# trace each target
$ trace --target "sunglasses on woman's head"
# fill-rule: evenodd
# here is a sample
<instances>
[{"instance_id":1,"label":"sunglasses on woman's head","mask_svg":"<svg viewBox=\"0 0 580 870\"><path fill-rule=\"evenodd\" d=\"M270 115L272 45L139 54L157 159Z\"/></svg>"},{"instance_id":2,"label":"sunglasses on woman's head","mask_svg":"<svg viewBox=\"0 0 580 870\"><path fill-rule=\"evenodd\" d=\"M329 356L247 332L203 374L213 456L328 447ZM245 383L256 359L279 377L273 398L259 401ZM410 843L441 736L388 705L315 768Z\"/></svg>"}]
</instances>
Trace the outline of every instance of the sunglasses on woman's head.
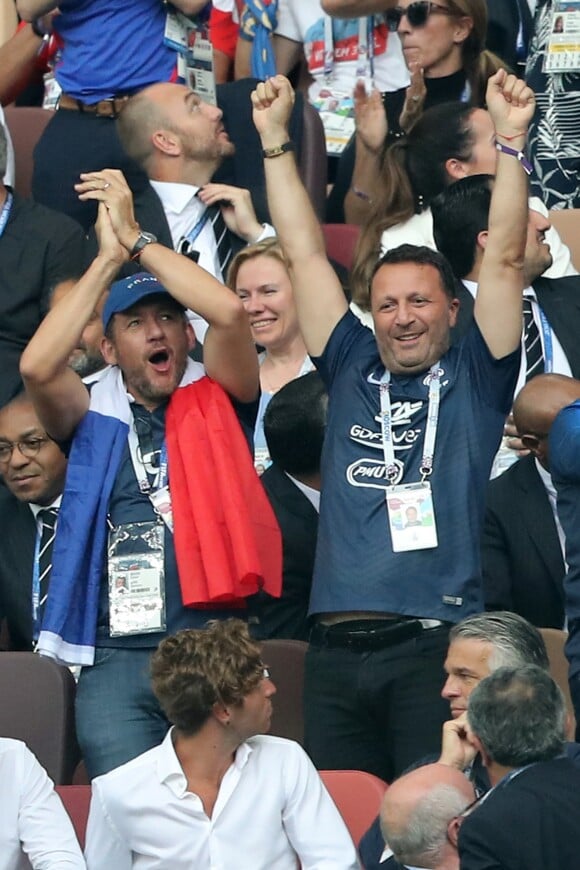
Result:
<instances>
[{"instance_id":1,"label":"sunglasses on woman's head","mask_svg":"<svg viewBox=\"0 0 580 870\"><path fill-rule=\"evenodd\" d=\"M421 27L425 25L431 13L437 13L450 16L454 14L449 8L428 0L417 0L417 2L410 3L406 9L399 6L387 10L385 14L388 28L392 32L396 32L403 16L406 15L410 25L414 27Z\"/></svg>"}]
</instances>

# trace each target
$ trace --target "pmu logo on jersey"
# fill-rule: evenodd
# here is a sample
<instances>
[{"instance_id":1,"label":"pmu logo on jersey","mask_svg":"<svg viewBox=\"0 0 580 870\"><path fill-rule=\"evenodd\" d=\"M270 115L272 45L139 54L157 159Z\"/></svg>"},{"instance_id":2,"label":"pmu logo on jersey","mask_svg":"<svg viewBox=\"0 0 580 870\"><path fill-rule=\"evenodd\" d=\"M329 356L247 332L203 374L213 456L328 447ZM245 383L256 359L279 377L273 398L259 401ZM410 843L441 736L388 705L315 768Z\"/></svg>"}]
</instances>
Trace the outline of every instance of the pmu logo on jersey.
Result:
<instances>
[{"instance_id":1,"label":"pmu logo on jersey","mask_svg":"<svg viewBox=\"0 0 580 870\"><path fill-rule=\"evenodd\" d=\"M353 486L362 487L384 489L391 485L399 483L402 478L403 472L403 465L399 460L395 459L395 464L397 468L397 476L391 480L387 480L386 469L384 461L382 461L365 458L356 461L347 467L346 474L348 483Z\"/></svg>"}]
</instances>

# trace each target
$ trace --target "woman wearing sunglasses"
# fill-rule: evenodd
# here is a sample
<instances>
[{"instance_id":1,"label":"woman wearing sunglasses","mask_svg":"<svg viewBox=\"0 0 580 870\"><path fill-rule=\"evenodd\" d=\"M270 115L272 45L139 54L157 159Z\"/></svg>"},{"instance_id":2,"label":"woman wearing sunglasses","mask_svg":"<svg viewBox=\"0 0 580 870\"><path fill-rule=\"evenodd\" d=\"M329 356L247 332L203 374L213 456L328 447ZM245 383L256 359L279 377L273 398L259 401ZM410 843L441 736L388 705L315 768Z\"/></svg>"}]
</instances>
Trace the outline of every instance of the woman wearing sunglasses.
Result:
<instances>
[{"instance_id":1,"label":"woman wearing sunglasses","mask_svg":"<svg viewBox=\"0 0 580 870\"><path fill-rule=\"evenodd\" d=\"M328 202L327 221L332 222L348 222L361 224L368 214L379 174L385 139L388 146L409 129L425 109L442 102L456 100L475 106L483 106L487 80L502 64L501 60L484 48L487 28L487 6L485 0L442 0L438 3L427 0L399 0L399 5L385 12L389 26L398 33L406 62L411 74L411 84L408 88L382 94L386 117L386 127L378 141L366 141L357 133L341 157L335 185ZM359 116L368 106L364 91L358 86L355 96Z\"/></svg>"},{"instance_id":2,"label":"woman wearing sunglasses","mask_svg":"<svg viewBox=\"0 0 580 870\"><path fill-rule=\"evenodd\" d=\"M478 174L495 174L497 155L494 125L488 112L457 101L434 106L424 112L405 138L397 140L385 153L380 171L384 184L376 194L357 246L351 275L352 309L366 325L372 326L368 300L368 284L378 258L388 250L402 244L424 245L435 250L430 202L447 186L466 176ZM554 263L544 274L551 278L577 274L571 263L570 251L551 226L546 235ZM545 206L536 196L530 199L530 207L547 216Z\"/></svg>"}]
</instances>

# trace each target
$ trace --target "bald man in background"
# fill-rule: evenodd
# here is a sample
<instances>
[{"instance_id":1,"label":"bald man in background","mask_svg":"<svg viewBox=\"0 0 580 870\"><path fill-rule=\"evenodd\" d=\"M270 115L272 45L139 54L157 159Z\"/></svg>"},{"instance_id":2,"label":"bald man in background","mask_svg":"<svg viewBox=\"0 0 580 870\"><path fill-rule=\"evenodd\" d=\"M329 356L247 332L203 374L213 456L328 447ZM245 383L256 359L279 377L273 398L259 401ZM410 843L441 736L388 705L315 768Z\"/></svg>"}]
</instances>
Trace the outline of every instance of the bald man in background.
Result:
<instances>
[{"instance_id":1,"label":"bald man in background","mask_svg":"<svg viewBox=\"0 0 580 870\"><path fill-rule=\"evenodd\" d=\"M381 827L385 841L399 863L407 867L428 868L432 870L460 870L457 842L461 815L476 797L472 783L458 770L441 763L436 763L422 766L396 780L390 787L384 797L380 815Z\"/></svg>"}]
</instances>

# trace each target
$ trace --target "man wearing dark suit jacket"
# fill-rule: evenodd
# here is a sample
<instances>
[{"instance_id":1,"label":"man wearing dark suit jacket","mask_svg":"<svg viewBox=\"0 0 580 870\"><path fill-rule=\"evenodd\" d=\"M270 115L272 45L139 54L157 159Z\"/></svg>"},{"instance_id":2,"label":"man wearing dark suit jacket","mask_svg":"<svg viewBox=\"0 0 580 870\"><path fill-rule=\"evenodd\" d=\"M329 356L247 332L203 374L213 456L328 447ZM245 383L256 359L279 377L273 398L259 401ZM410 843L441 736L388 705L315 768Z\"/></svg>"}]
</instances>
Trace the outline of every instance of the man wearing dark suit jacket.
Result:
<instances>
[{"instance_id":1,"label":"man wearing dark suit jacket","mask_svg":"<svg viewBox=\"0 0 580 870\"><path fill-rule=\"evenodd\" d=\"M505 870L578 870L578 833L580 829L580 769L564 756L566 721L566 710L563 695L549 675L536 666L528 665L521 668L500 668L479 683L470 696L468 706L469 738L483 757L493 788L464 819L459 833L458 846L461 870L478 870L495 867Z\"/></svg>"},{"instance_id":2,"label":"man wearing dark suit jacket","mask_svg":"<svg viewBox=\"0 0 580 870\"><path fill-rule=\"evenodd\" d=\"M549 220L538 212L530 210L525 254L524 273L525 284L524 297L529 299L542 351L542 357L534 374L547 371L578 377L580 373L580 345L577 338L580 327L580 276L572 276L556 279L548 279L540 277L551 265L552 257L544 236L550 225ZM464 334L472 320L474 298L476 294L482 258L487 244L489 208L493 183L493 176L475 175L462 179L444 190L432 203L434 236L437 248L446 256L455 274L464 283L458 283L457 296L461 303L453 337L457 339ZM525 352L522 356L522 368L515 393L524 385L530 362Z\"/></svg>"},{"instance_id":3,"label":"man wearing dark suit jacket","mask_svg":"<svg viewBox=\"0 0 580 870\"><path fill-rule=\"evenodd\" d=\"M486 48L498 54L501 58L512 70L517 71L520 66L525 66L529 43L533 29L533 21L528 0L487 0L488 14L488 20L486 42Z\"/></svg>"},{"instance_id":4,"label":"man wearing dark suit jacket","mask_svg":"<svg viewBox=\"0 0 580 870\"><path fill-rule=\"evenodd\" d=\"M564 568L551 479L530 458L517 464L490 484L482 553L485 601L487 609L513 609L536 625L561 628L563 623L563 601L562 584ZM540 276L551 265L551 254L543 236L550 222L537 212L530 210L525 257L524 349L516 394L530 378L546 370L577 377L580 373L580 344L576 338L580 329L580 275L551 280ZM457 295L461 303L454 338L462 337L471 322L481 262L487 241L489 207L493 177L481 175L463 179L446 189L432 204L434 235L438 249L447 257L457 277L464 280L458 284ZM526 305L535 328L535 347L542 352L534 356L533 338L526 320Z\"/></svg>"},{"instance_id":5,"label":"man wearing dark suit jacket","mask_svg":"<svg viewBox=\"0 0 580 870\"><path fill-rule=\"evenodd\" d=\"M127 154L145 171L151 186L149 196L140 198L142 210L135 211L137 218L146 231L152 231L160 243L190 257L218 280L225 282L229 261L242 246L276 235L270 224L258 222L249 189L215 181L216 173L228 158L234 158L237 149L224 127L222 109L203 100L187 86L169 82L160 82L144 89L129 99L117 121L119 137ZM193 325L198 339L203 342L208 324L192 314ZM259 163L260 150L257 146L255 163Z\"/></svg>"},{"instance_id":6,"label":"man wearing dark suit jacket","mask_svg":"<svg viewBox=\"0 0 580 870\"><path fill-rule=\"evenodd\" d=\"M487 610L506 610L516 612L538 627L562 628L564 623L564 597L563 582L565 571L559 525L555 521L555 491L548 471L540 466L536 457L528 454L489 484L482 547L482 560L485 601Z\"/></svg>"},{"instance_id":7,"label":"man wearing dark suit jacket","mask_svg":"<svg viewBox=\"0 0 580 870\"><path fill-rule=\"evenodd\" d=\"M44 595L40 594L38 609L33 605L33 582L37 538L40 559L40 547L42 539L42 509L59 507L66 470L66 459L57 444L48 437L39 422L31 402L21 393L0 411L0 475L6 487L0 497L0 525L2 532L0 543L0 619L6 619L12 650L29 650L33 648L34 624L40 621ZM46 584L39 575L39 591L45 594Z\"/></svg>"},{"instance_id":8,"label":"man wearing dark suit jacket","mask_svg":"<svg viewBox=\"0 0 580 870\"><path fill-rule=\"evenodd\" d=\"M248 599L249 624L252 635L259 640L276 637L308 640L309 628L307 617L316 546L321 482L320 477L320 462L326 424L328 396L318 373L311 372L288 383L271 399L264 416L264 429L272 464L260 478L278 521L282 535L283 549L283 577L281 598L276 599L262 592Z\"/></svg>"}]
</instances>

